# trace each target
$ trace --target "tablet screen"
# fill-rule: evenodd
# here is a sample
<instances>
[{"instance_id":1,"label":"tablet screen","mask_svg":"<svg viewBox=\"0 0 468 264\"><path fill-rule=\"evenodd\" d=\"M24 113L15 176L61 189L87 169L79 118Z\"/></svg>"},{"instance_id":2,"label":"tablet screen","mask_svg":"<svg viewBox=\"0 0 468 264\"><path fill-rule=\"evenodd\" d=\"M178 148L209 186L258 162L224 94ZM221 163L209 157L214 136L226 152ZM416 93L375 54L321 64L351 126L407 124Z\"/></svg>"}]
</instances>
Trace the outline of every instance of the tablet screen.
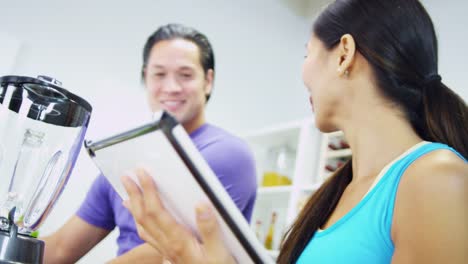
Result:
<instances>
[{"instance_id":1,"label":"tablet screen","mask_svg":"<svg viewBox=\"0 0 468 264\"><path fill-rule=\"evenodd\" d=\"M143 168L155 179L161 199L165 207L176 219L180 223L191 229L195 235L199 236L196 223L195 207L202 202L211 204L216 210L217 217L222 229L225 243L239 263L269 263L273 262L250 228L242 214L212 171L183 128L168 115L162 115L160 120L109 138L93 143L88 141L85 145L92 158L103 174L109 181L118 194L124 199L128 197L120 180L121 176L126 175L135 179L134 170L139 167Z\"/></svg>"}]
</instances>

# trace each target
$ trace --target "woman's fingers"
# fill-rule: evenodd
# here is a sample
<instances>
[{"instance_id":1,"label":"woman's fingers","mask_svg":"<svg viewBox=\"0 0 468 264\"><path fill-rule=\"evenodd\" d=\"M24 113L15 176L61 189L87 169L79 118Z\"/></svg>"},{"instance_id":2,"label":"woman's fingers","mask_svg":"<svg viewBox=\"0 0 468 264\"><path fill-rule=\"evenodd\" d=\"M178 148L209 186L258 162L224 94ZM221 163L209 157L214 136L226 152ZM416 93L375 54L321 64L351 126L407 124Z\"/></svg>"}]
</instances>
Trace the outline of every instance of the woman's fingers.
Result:
<instances>
[{"instance_id":1,"label":"woman's fingers","mask_svg":"<svg viewBox=\"0 0 468 264\"><path fill-rule=\"evenodd\" d=\"M151 235L158 245L161 251L172 260L178 259L181 255L185 254L186 244L192 239L194 239L185 227L181 226L169 212L165 208L160 198L160 194L152 177L143 169L139 169L135 172L141 187L140 197L142 197L143 205L143 218L136 218L137 223L140 224L147 234ZM139 197L133 194L131 198L135 197L138 199ZM142 238L146 241L148 239Z\"/></svg>"},{"instance_id":2,"label":"woman's fingers","mask_svg":"<svg viewBox=\"0 0 468 264\"><path fill-rule=\"evenodd\" d=\"M140 181L140 185L146 189L146 195L131 178L127 176L123 176L121 180L129 196L129 200L125 200L122 204L131 212L135 220L138 234L140 238L148 243L161 253L161 255L167 255L167 249L170 245L163 230L160 229L158 224L160 213L155 212L163 209L157 209L156 207L160 208L155 186L151 179L147 179L148 175L143 171L137 172L137 176L139 174ZM154 189L153 192L148 191L148 187ZM148 199L148 196L156 196L150 199ZM157 201L155 206L155 200Z\"/></svg>"},{"instance_id":3,"label":"woman's fingers","mask_svg":"<svg viewBox=\"0 0 468 264\"><path fill-rule=\"evenodd\" d=\"M136 170L136 175L140 184L141 188L145 201L147 205L147 214L156 213L156 214L163 210L163 206L159 196L160 195L158 191L155 183L153 179L145 170L140 168Z\"/></svg>"},{"instance_id":4,"label":"woman's fingers","mask_svg":"<svg viewBox=\"0 0 468 264\"><path fill-rule=\"evenodd\" d=\"M153 179L147 172L142 169L138 169L136 172L137 177L141 186L145 205L146 205L145 210L146 220L156 223L167 235L171 235L171 232L177 232L181 230L173 227L178 226L177 222L174 218L165 208L161 200L160 195L155 184ZM144 220L140 223L144 226ZM178 232L176 235L179 236Z\"/></svg>"},{"instance_id":5,"label":"woman's fingers","mask_svg":"<svg viewBox=\"0 0 468 264\"><path fill-rule=\"evenodd\" d=\"M137 223L136 225L138 234L142 240L146 241L148 243L157 250L162 255L164 255L164 249L161 245L161 243L155 238L161 238L161 234L159 234L156 236L147 233L145 229L140 225Z\"/></svg>"},{"instance_id":6,"label":"woman's fingers","mask_svg":"<svg viewBox=\"0 0 468 264\"><path fill-rule=\"evenodd\" d=\"M196 213L198 229L199 229L203 244L207 247L212 247L219 243L220 239L220 234L219 227L213 212L209 205L204 204L196 207Z\"/></svg>"},{"instance_id":7,"label":"woman's fingers","mask_svg":"<svg viewBox=\"0 0 468 264\"><path fill-rule=\"evenodd\" d=\"M129 197L129 200L123 202L124 205L132 214L136 220L143 218L145 205L143 199L142 194L140 189L134 181L128 176L123 176L122 175L121 180L127 193Z\"/></svg>"},{"instance_id":8,"label":"woman's fingers","mask_svg":"<svg viewBox=\"0 0 468 264\"><path fill-rule=\"evenodd\" d=\"M165 239L164 232L160 229L161 216L165 214L165 210L159 198L156 186L152 178L143 169L139 169L134 173L136 173L141 189L133 182L133 180L127 177L123 178L124 186L126 186L130 199L130 210L138 224L142 226L149 234L156 237L157 236L159 240Z\"/></svg>"},{"instance_id":9,"label":"woman's fingers","mask_svg":"<svg viewBox=\"0 0 468 264\"><path fill-rule=\"evenodd\" d=\"M202 245L186 227L179 224L175 219L165 208L160 197L157 187L153 179L147 172L140 168L136 172L140 187L132 180L128 177L123 177L122 181L131 200L124 202L134 216L137 223L137 227L140 237L158 250L171 261L175 263L185 263L189 262L196 263L235 263L229 251L225 248L221 233L220 227L216 219L213 209L208 205L204 205L197 207L196 211L197 217L197 226L201 235Z\"/></svg>"},{"instance_id":10,"label":"woman's fingers","mask_svg":"<svg viewBox=\"0 0 468 264\"><path fill-rule=\"evenodd\" d=\"M235 263L233 258L226 248L222 238L221 230L214 213L213 209L208 204L199 205L196 209L197 224L201 237L204 249L207 253L206 257L210 260L212 260L216 262L222 260L223 263ZM207 261L208 264L211 261Z\"/></svg>"}]
</instances>

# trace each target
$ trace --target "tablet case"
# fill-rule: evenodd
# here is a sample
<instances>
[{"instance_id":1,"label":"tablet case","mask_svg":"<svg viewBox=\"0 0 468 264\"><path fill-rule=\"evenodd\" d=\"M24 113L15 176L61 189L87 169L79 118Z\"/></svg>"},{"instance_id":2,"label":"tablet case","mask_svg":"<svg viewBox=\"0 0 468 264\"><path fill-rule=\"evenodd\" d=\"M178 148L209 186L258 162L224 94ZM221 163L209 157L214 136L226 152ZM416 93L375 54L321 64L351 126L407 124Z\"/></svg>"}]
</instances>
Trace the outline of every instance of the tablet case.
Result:
<instances>
[{"instance_id":1,"label":"tablet case","mask_svg":"<svg viewBox=\"0 0 468 264\"><path fill-rule=\"evenodd\" d=\"M124 199L129 199L120 180L121 176L126 175L135 179L134 170L139 167L145 168L155 180L162 201L165 207L176 219L180 223L188 227L200 238L197 228L195 214L195 207L201 202L209 202L216 210L216 215L221 227L224 241L229 250L239 263L274 263L272 259L253 233L244 217L198 150L182 126L171 116L165 112L161 112L157 120L139 127L105 139L94 142L85 140L85 148L97 166L109 181L118 194Z\"/></svg>"}]
</instances>

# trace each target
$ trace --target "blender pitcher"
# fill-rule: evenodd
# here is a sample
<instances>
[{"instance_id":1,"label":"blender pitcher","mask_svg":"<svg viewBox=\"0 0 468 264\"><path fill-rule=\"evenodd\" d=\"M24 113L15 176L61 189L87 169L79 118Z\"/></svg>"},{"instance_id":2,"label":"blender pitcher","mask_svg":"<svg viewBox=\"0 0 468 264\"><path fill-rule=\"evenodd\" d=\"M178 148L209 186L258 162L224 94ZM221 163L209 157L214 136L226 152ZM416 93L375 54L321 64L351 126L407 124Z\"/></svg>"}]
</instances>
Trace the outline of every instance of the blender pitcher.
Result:
<instances>
[{"instance_id":1,"label":"blender pitcher","mask_svg":"<svg viewBox=\"0 0 468 264\"><path fill-rule=\"evenodd\" d=\"M42 76L35 78L19 76L2 76L0 80L0 263L42 263L44 243L32 237L31 233L39 227L50 212L55 202L60 195L70 175L80 150L89 121L92 109L91 105L83 99L62 88L60 82L50 77Z\"/></svg>"}]
</instances>

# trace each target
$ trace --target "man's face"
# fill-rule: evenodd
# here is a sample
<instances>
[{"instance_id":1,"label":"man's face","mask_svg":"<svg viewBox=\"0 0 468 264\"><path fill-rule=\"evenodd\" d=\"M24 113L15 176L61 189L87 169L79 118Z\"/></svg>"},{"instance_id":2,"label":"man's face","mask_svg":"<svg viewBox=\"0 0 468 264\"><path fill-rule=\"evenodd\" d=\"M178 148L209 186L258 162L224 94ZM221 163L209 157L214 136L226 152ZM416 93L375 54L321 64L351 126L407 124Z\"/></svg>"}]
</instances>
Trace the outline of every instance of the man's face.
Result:
<instances>
[{"instance_id":1,"label":"man's face","mask_svg":"<svg viewBox=\"0 0 468 264\"><path fill-rule=\"evenodd\" d=\"M161 41L155 44L152 49L149 56L144 78L149 102L153 112L165 110L175 117L182 125L196 127L204 122L204 109L206 101L206 95L211 92L213 76L213 71L209 70L206 75L200 61L200 51L197 45L189 40L181 39L174 39Z\"/></svg>"}]
</instances>

